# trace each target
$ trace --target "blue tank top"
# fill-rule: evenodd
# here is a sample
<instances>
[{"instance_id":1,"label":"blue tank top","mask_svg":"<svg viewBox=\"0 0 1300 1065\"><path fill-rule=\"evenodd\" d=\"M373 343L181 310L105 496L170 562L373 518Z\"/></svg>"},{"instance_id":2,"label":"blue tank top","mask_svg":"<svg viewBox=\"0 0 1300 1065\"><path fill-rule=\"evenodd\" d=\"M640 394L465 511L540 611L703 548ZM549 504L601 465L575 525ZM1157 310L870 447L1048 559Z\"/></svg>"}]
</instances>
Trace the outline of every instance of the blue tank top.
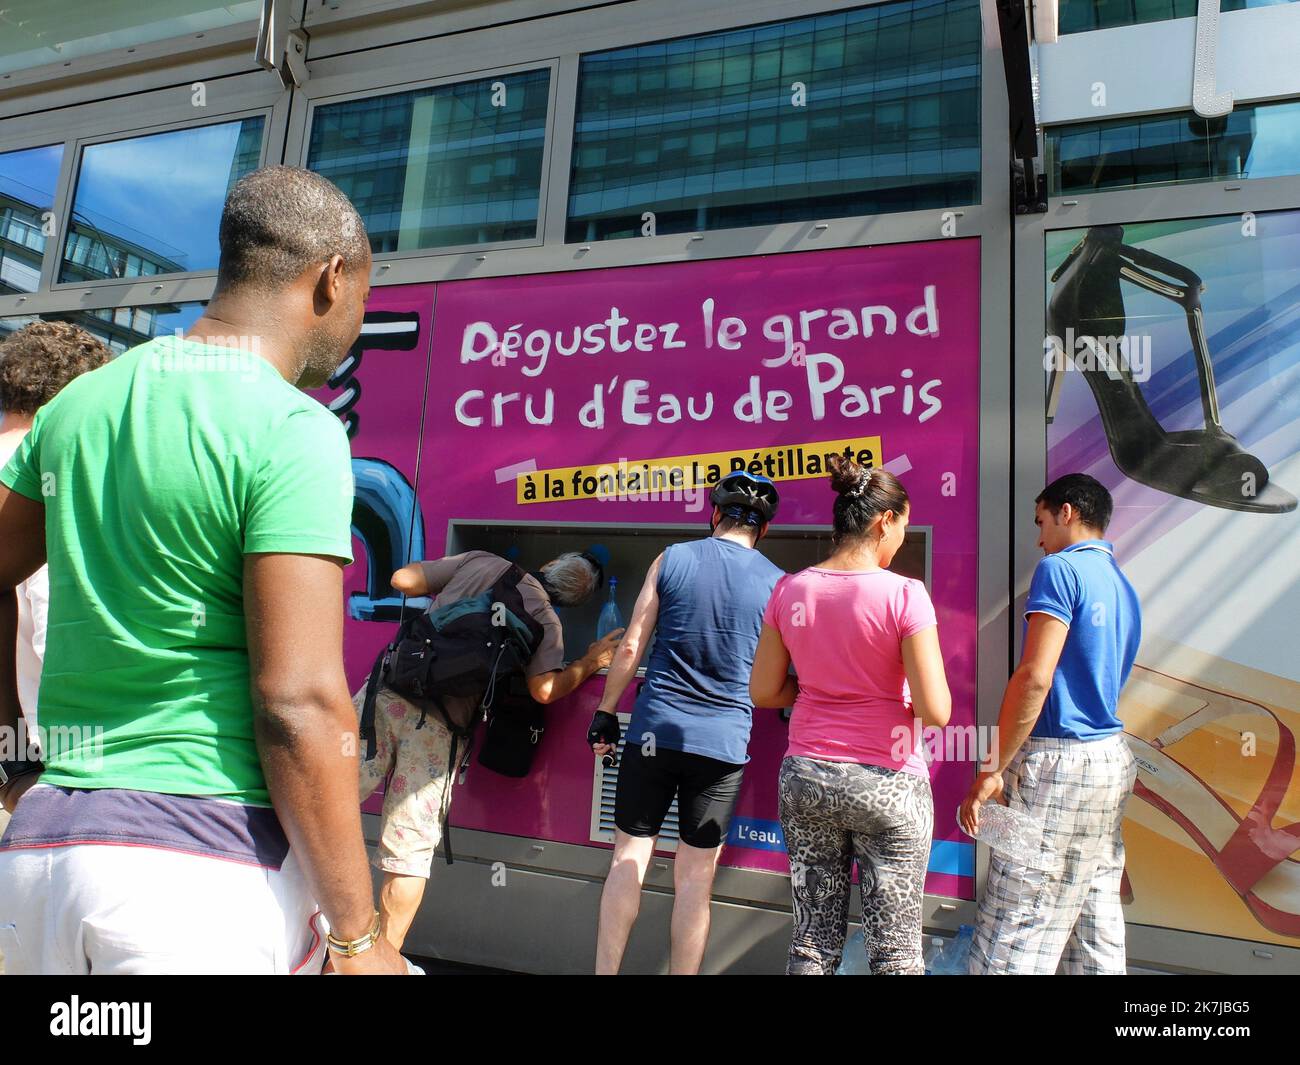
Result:
<instances>
[{"instance_id":1,"label":"blue tank top","mask_svg":"<svg viewBox=\"0 0 1300 1065\"><path fill-rule=\"evenodd\" d=\"M670 546L663 554L658 580L659 612L644 685L637 699L628 732L628 742L642 744L646 733L653 734L655 747L696 754L735 764L745 764L753 710L749 695L749 679L767 601L782 571L756 550L715 537Z\"/></svg>"}]
</instances>

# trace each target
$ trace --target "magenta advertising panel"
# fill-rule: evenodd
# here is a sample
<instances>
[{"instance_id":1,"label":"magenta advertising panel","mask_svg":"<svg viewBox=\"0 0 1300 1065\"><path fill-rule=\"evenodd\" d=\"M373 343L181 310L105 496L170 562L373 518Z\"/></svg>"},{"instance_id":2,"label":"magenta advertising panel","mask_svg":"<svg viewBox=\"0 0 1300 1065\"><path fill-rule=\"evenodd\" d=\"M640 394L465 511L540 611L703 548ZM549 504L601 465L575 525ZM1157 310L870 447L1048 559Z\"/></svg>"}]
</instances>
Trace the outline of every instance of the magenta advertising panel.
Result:
<instances>
[{"instance_id":1,"label":"magenta advertising panel","mask_svg":"<svg viewBox=\"0 0 1300 1065\"><path fill-rule=\"evenodd\" d=\"M377 290L368 310L360 360L323 399L354 421L352 442L358 487L356 562L349 572L348 669L355 690L392 629L395 605L384 590L390 568L405 561L406 535L414 535L416 558L442 555L451 523L594 529L587 542L598 541L600 529L685 525L678 539L707 534L708 511L701 499L720 474L742 466L775 478L782 492L779 526L827 527L833 500L824 473L826 455L848 452L900 475L912 498L911 522L926 550L920 564L934 600L954 703L954 733L974 737L978 520L979 243L970 239L394 287ZM603 682L598 679L549 710L546 736L528 778L506 779L475 765L454 791L451 825L597 847L592 839L593 761L584 734ZM777 815L776 778L788 727L775 711L756 711L745 784L723 863L788 873ZM971 779L975 754L930 737L937 823L928 890L945 895L973 898L973 846L955 827L954 812ZM412 492L427 369L418 494ZM634 593L644 573L620 573ZM547 560L518 559L528 569ZM565 649L575 659L586 646Z\"/></svg>"}]
</instances>

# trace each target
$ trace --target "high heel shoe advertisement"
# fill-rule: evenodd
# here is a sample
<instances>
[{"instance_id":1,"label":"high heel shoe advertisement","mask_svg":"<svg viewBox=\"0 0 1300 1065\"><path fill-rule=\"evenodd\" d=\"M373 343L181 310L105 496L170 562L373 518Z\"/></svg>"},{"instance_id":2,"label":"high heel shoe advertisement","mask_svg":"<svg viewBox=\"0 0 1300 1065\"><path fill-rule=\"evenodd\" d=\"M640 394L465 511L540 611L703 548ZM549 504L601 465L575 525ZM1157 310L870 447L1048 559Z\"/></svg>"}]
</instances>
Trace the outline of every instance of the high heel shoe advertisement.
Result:
<instances>
[{"instance_id":1,"label":"high heel shoe advertisement","mask_svg":"<svg viewBox=\"0 0 1300 1065\"><path fill-rule=\"evenodd\" d=\"M1059 231L1048 234L1045 368L1048 480L1072 470L1090 473L1109 487L1117 504L1108 539L1142 599L1144 636L1136 668L1121 698L1120 715L1140 772L1126 816L1126 916L1130 922L1300 946L1300 774L1295 765L1295 735L1300 732L1300 520L1295 493L1300 483L1300 212L1289 211Z\"/></svg>"}]
</instances>

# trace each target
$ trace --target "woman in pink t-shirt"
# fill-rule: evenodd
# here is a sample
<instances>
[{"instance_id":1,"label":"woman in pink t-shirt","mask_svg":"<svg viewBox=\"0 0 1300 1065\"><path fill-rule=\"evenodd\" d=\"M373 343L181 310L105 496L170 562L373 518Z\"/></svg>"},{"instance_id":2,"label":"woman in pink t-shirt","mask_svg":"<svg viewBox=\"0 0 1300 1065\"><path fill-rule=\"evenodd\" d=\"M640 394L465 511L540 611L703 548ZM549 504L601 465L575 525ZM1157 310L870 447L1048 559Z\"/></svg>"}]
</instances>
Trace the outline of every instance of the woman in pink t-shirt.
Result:
<instances>
[{"instance_id":1,"label":"woman in pink t-shirt","mask_svg":"<svg viewBox=\"0 0 1300 1065\"><path fill-rule=\"evenodd\" d=\"M846 933L853 860L858 861L865 939L873 974L922 974L922 907L934 818L928 770L918 747L914 716L927 726L945 727L952 711L932 604L922 582L890 573L887 567L903 542L909 508L907 492L893 475L842 459L832 462L834 552L823 564L780 579L769 601L751 677L751 698L756 706L793 706L789 743L780 774L780 814L791 864L794 928L787 969L789 974L831 974L840 962ZM788 675L793 660L798 679Z\"/></svg>"}]
</instances>

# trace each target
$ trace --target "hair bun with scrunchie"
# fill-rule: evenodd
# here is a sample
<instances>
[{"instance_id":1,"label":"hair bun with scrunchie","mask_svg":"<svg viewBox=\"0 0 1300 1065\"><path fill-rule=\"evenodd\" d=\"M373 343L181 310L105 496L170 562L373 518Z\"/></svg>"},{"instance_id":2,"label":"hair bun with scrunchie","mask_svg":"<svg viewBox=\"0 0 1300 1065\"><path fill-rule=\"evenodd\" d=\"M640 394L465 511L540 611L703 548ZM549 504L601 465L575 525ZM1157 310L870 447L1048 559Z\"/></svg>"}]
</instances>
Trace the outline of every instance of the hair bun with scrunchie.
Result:
<instances>
[{"instance_id":1,"label":"hair bun with scrunchie","mask_svg":"<svg viewBox=\"0 0 1300 1065\"><path fill-rule=\"evenodd\" d=\"M862 498L868 491L871 485L871 479L872 475L870 470L863 470L860 475L855 485L842 494L850 498Z\"/></svg>"},{"instance_id":2,"label":"hair bun with scrunchie","mask_svg":"<svg viewBox=\"0 0 1300 1065\"><path fill-rule=\"evenodd\" d=\"M835 455L827 462L830 475L830 486L837 494L859 499L869 485L870 471L842 455Z\"/></svg>"}]
</instances>

